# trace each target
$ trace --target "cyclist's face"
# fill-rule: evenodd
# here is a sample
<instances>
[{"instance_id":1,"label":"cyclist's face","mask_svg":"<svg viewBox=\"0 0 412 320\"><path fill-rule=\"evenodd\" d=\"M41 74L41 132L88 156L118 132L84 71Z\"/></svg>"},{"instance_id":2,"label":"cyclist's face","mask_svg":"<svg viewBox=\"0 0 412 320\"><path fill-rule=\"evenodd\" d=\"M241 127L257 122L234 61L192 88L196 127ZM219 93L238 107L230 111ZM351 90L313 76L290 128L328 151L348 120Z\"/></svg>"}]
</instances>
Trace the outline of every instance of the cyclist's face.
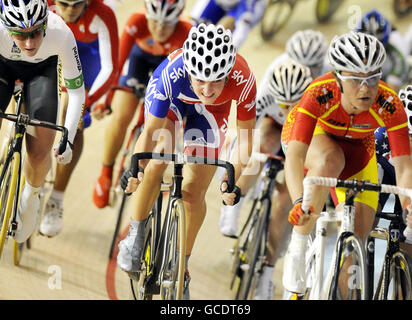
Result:
<instances>
[{"instance_id":1,"label":"cyclist's face","mask_svg":"<svg viewBox=\"0 0 412 320\"><path fill-rule=\"evenodd\" d=\"M368 110L372 105L375 100L378 91L379 85L379 75L376 80L372 75L380 73L379 71L375 71L368 73L355 73L343 71L339 73L344 77L348 77L343 81L339 79L337 80L341 83L343 91L342 98L342 104L346 111L350 114L359 114L363 112ZM364 81L360 79L351 79L350 77L357 77L366 79L371 78L370 80Z\"/></svg>"},{"instance_id":2,"label":"cyclist's face","mask_svg":"<svg viewBox=\"0 0 412 320\"><path fill-rule=\"evenodd\" d=\"M86 0L55 0L55 4L57 9L57 13L67 22L75 23L80 17L82 14L87 2Z\"/></svg>"},{"instance_id":3,"label":"cyclist's face","mask_svg":"<svg viewBox=\"0 0 412 320\"><path fill-rule=\"evenodd\" d=\"M14 42L24 54L30 57L35 55L38 51L42 43L44 36L45 26L35 26L28 28L11 31L10 32Z\"/></svg>"},{"instance_id":4,"label":"cyclist's face","mask_svg":"<svg viewBox=\"0 0 412 320\"><path fill-rule=\"evenodd\" d=\"M226 82L226 78L220 80L214 81L205 81L190 77L192 86L194 92L204 105L213 104L223 91Z\"/></svg>"},{"instance_id":5,"label":"cyclist's face","mask_svg":"<svg viewBox=\"0 0 412 320\"><path fill-rule=\"evenodd\" d=\"M153 38L153 40L159 43L162 43L168 40L174 32L177 24L175 23L171 23L164 21L159 21L152 19L148 19L148 28Z\"/></svg>"}]
</instances>

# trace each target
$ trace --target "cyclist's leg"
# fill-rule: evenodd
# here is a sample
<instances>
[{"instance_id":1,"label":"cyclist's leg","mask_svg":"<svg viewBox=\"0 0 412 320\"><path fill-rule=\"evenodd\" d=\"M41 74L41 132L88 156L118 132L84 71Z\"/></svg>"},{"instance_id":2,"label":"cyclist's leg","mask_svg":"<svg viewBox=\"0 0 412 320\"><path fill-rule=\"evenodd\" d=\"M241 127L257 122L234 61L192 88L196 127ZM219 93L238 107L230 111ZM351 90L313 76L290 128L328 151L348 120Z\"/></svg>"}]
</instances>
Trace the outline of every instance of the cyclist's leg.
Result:
<instances>
[{"instance_id":1,"label":"cyclist's leg","mask_svg":"<svg viewBox=\"0 0 412 320\"><path fill-rule=\"evenodd\" d=\"M55 131L44 128L37 127L35 130L35 136L26 135L26 155L23 167L25 178L25 184L22 191L18 214L18 218L21 222L14 239L18 242L23 242L28 238L34 229L36 224L40 203L39 194L40 188L51 166L51 159L50 154L55 138ZM25 111L30 117L49 122L56 123L59 99L57 90L58 86L57 57L46 60L37 66L36 71L36 75L24 80L24 89Z\"/></svg>"},{"instance_id":2,"label":"cyclist's leg","mask_svg":"<svg viewBox=\"0 0 412 320\"><path fill-rule=\"evenodd\" d=\"M0 56L0 108L1 112L5 112L11 100L15 84L16 79L12 76L14 73L10 71L8 67L7 66L7 62L2 60ZM0 120L0 128L2 123L1 118Z\"/></svg>"},{"instance_id":3,"label":"cyclist's leg","mask_svg":"<svg viewBox=\"0 0 412 320\"><path fill-rule=\"evenodd\" d=\"M136 191L132 194L131 213L131 219L129 232L126 238L119 243L119 253L117 257L117 263L121 269L129 272L136 271L139 267L139 259L143 247L144 235L144 224L149 212L157 198L159 193L163 174L167 167L167 163L152 160L146 165L144 177ZM166 118L159 127L164 129L160 134L160 140L147 131L150 130L143 130L142 134L140 135L136 144L135 151L145 149L140 146L145 145L145 141L159 141L152 152L159 152L172 153L174 149L174 139L175 129L174 122ZM150 122L150 115L149 120L147 124Z\"/></svg>"},{"instance_id":4,"label":"cyclist's leg","mask_svg":"<svg viewBox=\"0 0 412 320\"><path fill-rule=\"evenodd\" d=\"M312 204L314 211L311 215L309 221L303 226L294 226L291 238L285 258L284 263L283 285L287 291L303 294L306 288L304 276L305 270L305 254L307 247L308 235L314 227L317 218L323 207L329 193L329 189L314 186L312 194L317 196L312 198ZM315 176L338 177L344 168L345 164L345 157L343 151L338 143L331 137L325 134L320 127L316 127L315 132L308 150L304 167L308 169L307 176Z\"/></svg>"},{"instance_id":5,"label":"cyclist's leg","mask_svg":"<svg viewBox=\"0 0 412 320\"><path fill-rule=\"evenodd\" d=\"M237 233L238 221L245 194L246 195L251 187L255 184L263 165L260 161L256 160L252 157L249 161L241 176L236 183L242 192L240 202L233 206L222 206L219 226L222 233L227 236L232 236ZM265 153L275 153L280 147L280 134L281 126L270 117L263 118L258 130L260 136L258 140L261 143L253 145L256 146L255 151Z\"/></svg>"},{"instance_id":6,"label":"cyclist's leg","mask_svg":"<svg viewBox=\"0 0 412 320\"><path fill-rule=\"evenodd\" d=\"M109 193L112 182L113 169L116 158L121 148L129 126L140 100L135 94L119 90L115 92L112 102L112 120L105 133L105 138L103 154L103 162L100 176L97 181L93 193L93 201L98 208L103 208L109 203ZM133 88L141 86L146 86L149 80L149 73L155 69L165 57L163 56L153 56L141 50L135 43L129 56L127 73L121 76L118 85Z\"/></svg>"},{"instance_id":7,"label":"cyclist's leg","mask_svg":"<svg viewBox=\"0 0 412 320\"><path fill-rule=\"evenodd\" d=\"M237 7L229 12L227 15L233 17L233 21L234 25L233 30L233 43L235 48L239 49L246 40L249 33L256 24L259 23L262 18L265 11L266 5L266 0L258 0L254 1L240 1Z\"/></svg>"}]
</instances>

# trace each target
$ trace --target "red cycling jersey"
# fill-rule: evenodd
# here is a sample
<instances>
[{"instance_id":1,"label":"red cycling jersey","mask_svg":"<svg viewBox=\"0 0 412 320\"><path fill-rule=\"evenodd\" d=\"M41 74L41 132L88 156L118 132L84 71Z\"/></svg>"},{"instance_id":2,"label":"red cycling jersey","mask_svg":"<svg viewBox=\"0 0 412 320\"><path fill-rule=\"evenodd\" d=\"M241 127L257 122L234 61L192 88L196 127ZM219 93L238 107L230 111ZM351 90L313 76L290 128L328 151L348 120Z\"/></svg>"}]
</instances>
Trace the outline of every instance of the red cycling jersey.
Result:
<instances>
[{"instance_id":1,"label":"red cycling jersey","mask_svg":"<svg viewBox=\"0 0 412 320\"><path fill-rule=\"evenodd\" d=\"M295 140L303 142L309 145L316 125L320 126L325 132L332 135L346 140L367 138L374 135L374 131L380 127L386 127L391 150L393 156L408 155L410 154L407 120L406 114L402 103L395 92L391 89L382 81L380 81L378 92L375 100L369 110L356 115L349 115L343 108L341 104L341 91L335 78L331 71L313 81L311 85L307 88L298 105L294 107L288 116L282 131L282 143L287 144L290 140Z\"/></svg>"}]
</instances>

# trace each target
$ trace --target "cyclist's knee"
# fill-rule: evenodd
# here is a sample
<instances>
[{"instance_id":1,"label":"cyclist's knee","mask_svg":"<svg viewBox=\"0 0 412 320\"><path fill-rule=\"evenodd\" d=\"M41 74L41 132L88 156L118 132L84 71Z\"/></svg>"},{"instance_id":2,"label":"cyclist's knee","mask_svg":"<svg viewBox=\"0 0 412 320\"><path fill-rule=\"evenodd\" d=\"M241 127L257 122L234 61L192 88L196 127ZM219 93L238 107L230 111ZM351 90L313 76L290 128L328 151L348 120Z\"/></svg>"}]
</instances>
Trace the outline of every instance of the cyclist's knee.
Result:
<instances>
[{"instance_id":1,"label":"cyclist's knee","mask_svg":"<svg viewBox=\"0 0 412 320\"><path fill-rule=\"evenodd\" d=\"M322 156L316 158L315 161L311 161L310 168L308 169L316 170L317 174L320 175L330 177L337 177L343 170L345 166L345 158L341 154L340 150L331 149L323 153Z\"/></svg>"}]
</instances>

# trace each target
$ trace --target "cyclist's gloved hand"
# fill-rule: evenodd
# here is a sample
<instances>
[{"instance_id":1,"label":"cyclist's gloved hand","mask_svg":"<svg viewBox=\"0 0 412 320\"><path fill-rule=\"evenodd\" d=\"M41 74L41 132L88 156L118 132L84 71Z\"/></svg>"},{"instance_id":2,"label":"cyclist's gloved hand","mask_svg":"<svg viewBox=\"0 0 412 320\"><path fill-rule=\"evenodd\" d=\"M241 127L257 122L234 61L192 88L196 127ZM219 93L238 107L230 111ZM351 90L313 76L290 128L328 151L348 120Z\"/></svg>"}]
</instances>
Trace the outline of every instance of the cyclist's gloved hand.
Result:
<instances>
[{"instance_id":1,"label":"cyclist's gloved hand","mask_svg":"<svg viewBox=\"0 0 412 320\"><path fill-rule=\"evenodd\" d=\"M222 193L222 200L224 205L234 205L238 203L241 197L241 189L237 186L235 184L234 188L231 193L227 192L228 183L226 179L221 183L220 190Z\"/></svg>"},{"instance_id":2,"label":"cyclist's gloved hand","mask_svg":"<svg viewBox=\"0 0 412 320\"><path fill-rule=\"evenodd\" d=\"M67 143L65 151L64 150L63 154L59 155L59 149L61 142L57 143L54 148L54 152L57 162L61 164L67 164L71 162L72 158L72 151L74 147L72 143L68 141L67 142Z\"/></svg>"},{"instance_id":3,"label":"cyclist's gloved hand","mask_svg":"<svg viewBox=\"0 0 412 320\"><path fill-rule=\"evenodd\" d=\"M305 224L309 218L310 211L311 212L313 212L313 208L311 205L309 208L309 213L304 213L301 208L302 204L302 198L296 200L293 207L289 212L288 220L291 224L296 226Z\"/></svg>"},{"instance_id":4,"label":"cyclist's gloved hand","mask_svg":"<svg viewBox=\"0 0 412 320\"><path fill-rule=\"evenodd\" d=\"M144 171L143 168L138 168L138 177L137 177L133 175L131 170L129 169L123 172L123 173L120 180L120 184L126 195L130 195L137 189L138 185L142 180Z\"/></svg>"}]
</instances>

